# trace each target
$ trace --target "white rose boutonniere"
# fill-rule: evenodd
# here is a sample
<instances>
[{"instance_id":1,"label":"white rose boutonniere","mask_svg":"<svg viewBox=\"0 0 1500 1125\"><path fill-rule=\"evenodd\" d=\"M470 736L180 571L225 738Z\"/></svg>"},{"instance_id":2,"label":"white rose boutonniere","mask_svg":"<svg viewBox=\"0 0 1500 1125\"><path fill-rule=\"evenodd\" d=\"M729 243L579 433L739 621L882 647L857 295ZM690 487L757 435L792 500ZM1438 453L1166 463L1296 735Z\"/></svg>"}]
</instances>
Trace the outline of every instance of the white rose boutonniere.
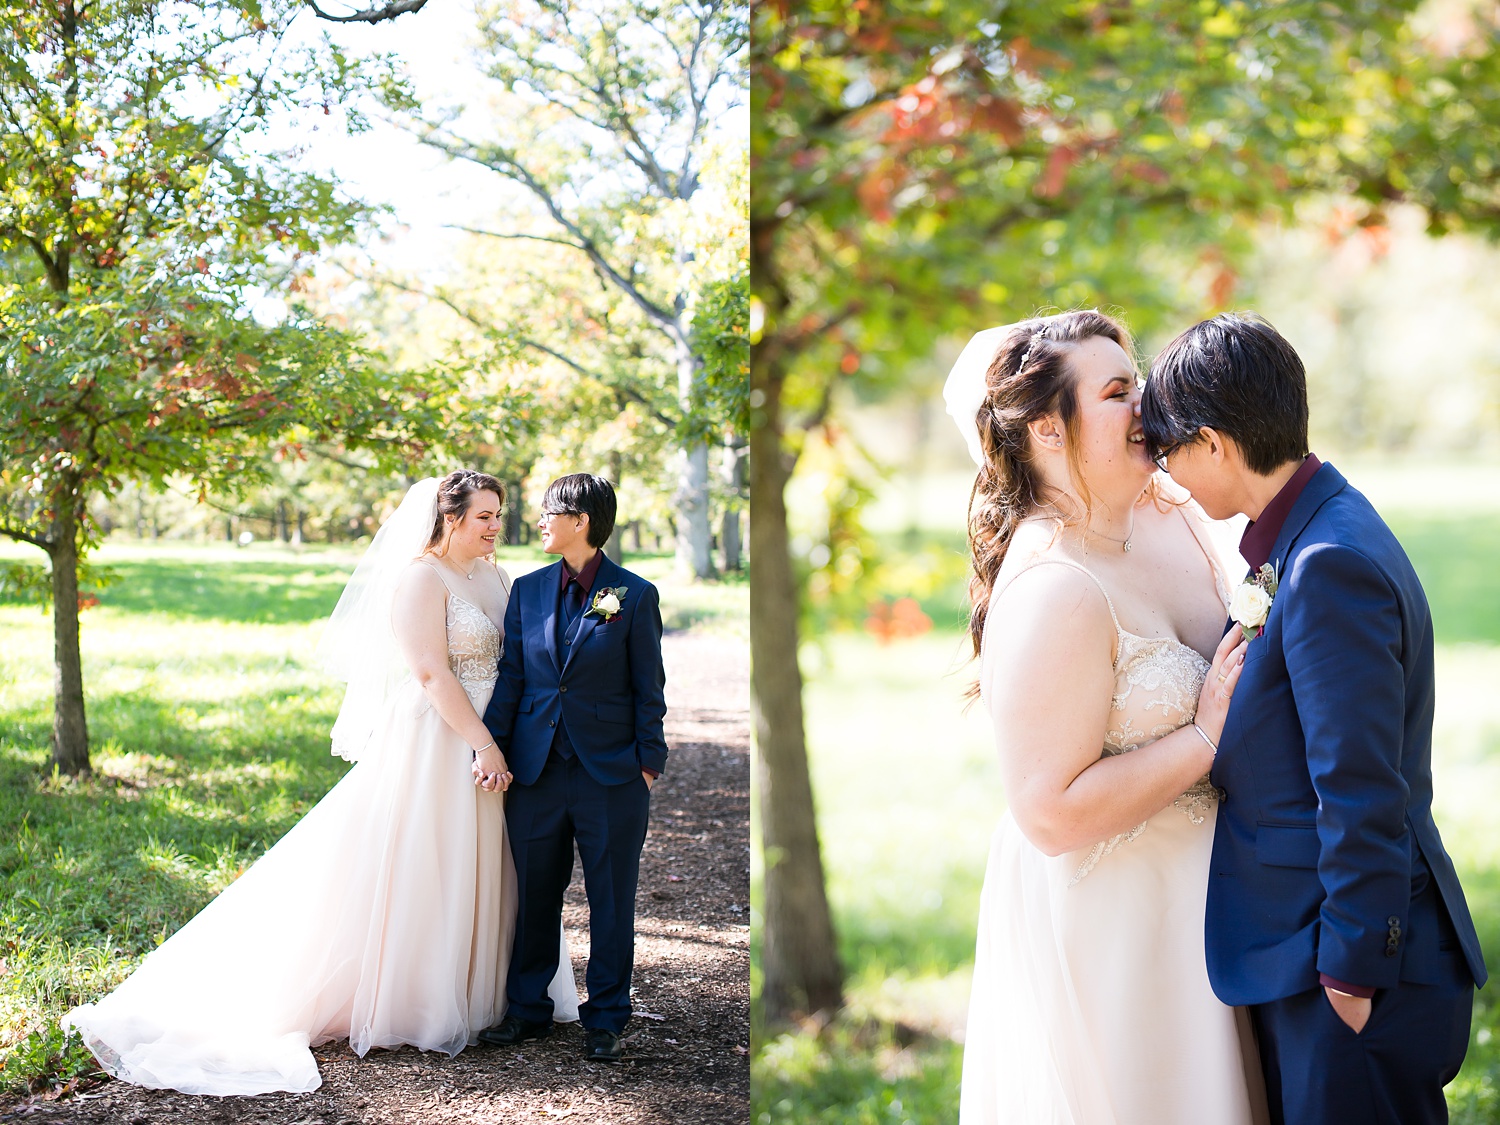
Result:
<instances>
[{"instance_id":1,"label":"white rose boutonniere","mask_svg":"<svg viewBox=\"0 0 1500 1125\"><path fill-rule=\"evenodd\" d=\"M1266 563L1255 573L1247 577L1232 593L1229 610L1231 619L1241 627L1245 640L1253 639L1262 633L1277 590L1277 577L1274 569L1270 563Z\"/></svg>"},{"instance_id":2,"label":"white rose boutonniere","mask_svg":"<svg viewBox=\"0 0 1500 1125\"><path fill-rule=\"evenodd\" d=\"M626 587L611 588L605 587L595 593L592 603L585 616L596 616L607 622L619 615L624 598L628 591Z\"/></svg>"}]
</instances>

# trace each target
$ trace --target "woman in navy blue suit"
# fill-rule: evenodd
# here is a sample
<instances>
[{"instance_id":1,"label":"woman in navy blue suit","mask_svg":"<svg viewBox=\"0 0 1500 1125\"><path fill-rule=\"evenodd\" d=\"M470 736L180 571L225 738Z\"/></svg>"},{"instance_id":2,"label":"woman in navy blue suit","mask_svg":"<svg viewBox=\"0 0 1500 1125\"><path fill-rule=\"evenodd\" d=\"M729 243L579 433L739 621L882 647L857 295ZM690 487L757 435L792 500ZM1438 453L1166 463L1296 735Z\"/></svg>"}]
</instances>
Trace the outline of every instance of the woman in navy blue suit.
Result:
<instances>
[{"instance_id":1,"label":"woman in navy blue suit","mask_svg":"<svg viewBox=\"0 0 1500 1125\"><path fill-rule=\"evenodd\" d=\"M548 485L539 522L544 550L561 558L556 564L517 578L506 613L506 644L484 720L513 775L506 807L507 834L515 861L520 904L507 988L509 1007L504 1021L479 1035L481 1042L507 1046L552 1033L554 1009L547 987L556 970L563 894L571 878L575 841L582 865L590 913L590 956L587 971L588 1000L579 1008L585 1035L584 1057L608 1063L621 1059L620 1036L630 1015L635 903L640 855L646 833L651 783L665 768L667 753L663 732L665 709L659 601L654 585L610 561L601 550L615 523L616 499L608 480L588 474L571 474ZM476 782L488 788L496 782L476 759Z\"/></svg>"},{"instance_id":2,"label":"woman in navy blue suit","mask_svg":"<svg viewBox=\"0 0 1500 1125\"><path fill-rule=\"evenodd\" d=\"M1250 517L1240 550L1270 601L1244 622L1250 643L1211 775L1223 795L1214 838L1205 931L1210 982L1224 1003L1250 1007L1275 1121L1298 1125L1442 1122L1448 1120L1442 1087L1457 1074L1466 1051L1474 988L1487 977L1468 907L1432 817L1433 626L1423 590L1400 544L1365 498L1307 449L1308 406L1303 365L1290 344L1262 319L1226 314L1198 324L1173 341L1156 360L1142 396L1142 423L1155 459L1213 518Z\"/></svg>"}]
</instances>

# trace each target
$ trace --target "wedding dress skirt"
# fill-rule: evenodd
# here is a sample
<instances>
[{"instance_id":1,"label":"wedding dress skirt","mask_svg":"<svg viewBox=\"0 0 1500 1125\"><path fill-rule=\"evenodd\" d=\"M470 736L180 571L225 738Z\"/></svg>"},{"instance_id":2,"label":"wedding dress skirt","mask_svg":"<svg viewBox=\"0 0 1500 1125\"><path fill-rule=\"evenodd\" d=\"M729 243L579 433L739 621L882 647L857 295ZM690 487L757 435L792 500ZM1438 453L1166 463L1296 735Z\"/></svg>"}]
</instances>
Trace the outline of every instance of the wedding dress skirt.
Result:
<instances>
[{"instance_id":1,"label":"wedding dress skirt","mask_svg":"<svg viewBox=\"0 0 1500 1125\"><path fill-rule=\"evenodd\" d=\"M514 872L504 825L503 794L481 791L471 781L471 752L412 681L397 692L375 746L297 825L105 998L67 1013L63 1025L75 1027L109 1074L141 1086L220 1095L315 1090L322 1082L309 1047L347 1037L355 1053L406 1044L454 1055L502 1017L516 908ZM473 645L499 653L498 631L479 610L449 598L450 661L481 714L493 686L497 661L476 655ZM577 1020L578 998L565 941L551 990L557 1021Z\"/></svg>"},{"instance_id":2,"label":"wedding dress skirt","mask_svg":"<svg viewBox=\"0 0 1500 1125\"><path fill-rule=\"evenodd\" d=\"M1263 1082L1246 1015L1216 999L1207 977L1203 924L1218 795L1205 778L1142 825L1076 852L1050 858L1027 840L1007 811L994 836L982 892L976 957L963 1060L960 1119L962 1125L1247 1125L1266 1121ZM1117 619L1116 679L1104 754L1127 753L1192 721L1208 661L1171 638L1143 638L1122 630ZM987 700L991 666L981 656L981 689Z\"/></svg>"}]
</instances>

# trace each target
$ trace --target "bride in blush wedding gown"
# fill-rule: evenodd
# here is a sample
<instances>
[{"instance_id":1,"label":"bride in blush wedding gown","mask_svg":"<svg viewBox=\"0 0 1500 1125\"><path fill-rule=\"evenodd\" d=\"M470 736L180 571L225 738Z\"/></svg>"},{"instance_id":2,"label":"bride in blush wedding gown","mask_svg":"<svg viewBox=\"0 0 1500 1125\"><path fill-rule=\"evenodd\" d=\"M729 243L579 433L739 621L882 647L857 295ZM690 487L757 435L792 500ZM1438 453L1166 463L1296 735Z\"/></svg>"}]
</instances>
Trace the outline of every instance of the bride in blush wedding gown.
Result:
<instances>
[{"instance_id":1,"label":"bride in blush wedding gown","mask_svg":"<svg viewBox=\"0 0 1500 1125\"><path fill-rule=\"evenodd\" d=\"M357 762L347 775L265 855L160 947L114 992L65 1016L110 1074L138 1085L217 1095L310 1091L322 1084L310 1046L347 1037L355 1053L407 1044L455 1055L502 1016L517 898L500 793L477 789L470 769L475 748L493 773L506 769L480 719L496 679L509 580L490 558L503 492L495 478L461 470L416 484L378 534L342 596L318 653L349 685L333 735L334 751ZM577 1019L578 998L565 945L550 991L559 1021Z\"/></svg>"},{"instance_id":2,"label":"bride in blush wedding gown","mask_svg":"<svg viewBox=\"0 0 1500 1125\"><path fill-rule=\"evenodd\" d=\"M1202 930L1217 798L1207 776L1246 649L1237 629L1222 637L1229 591L1200 509L1158 477L1140 439L1138 379L1124 328L1096 311L1077 311L979 333L956 365L944 394L980 468L970 503L972 638L980 661L979 694L994 723L1009 808L994 836L982 897L960 1098L961 1125L1258 1125L1266 1120L1263 1085L1247 1019L1215 998L1207 977Z\"/></svg>"}]
</instances>

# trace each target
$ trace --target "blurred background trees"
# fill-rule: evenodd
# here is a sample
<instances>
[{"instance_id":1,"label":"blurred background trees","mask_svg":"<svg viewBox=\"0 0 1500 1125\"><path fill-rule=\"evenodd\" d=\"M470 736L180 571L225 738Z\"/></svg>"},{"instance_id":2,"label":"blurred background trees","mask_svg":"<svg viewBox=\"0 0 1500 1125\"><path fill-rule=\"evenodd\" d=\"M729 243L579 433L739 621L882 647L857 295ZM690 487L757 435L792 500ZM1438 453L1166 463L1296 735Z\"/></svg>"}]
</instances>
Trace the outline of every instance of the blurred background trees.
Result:
<instances>
[{"instance_id":1,"label":"blurred background trees","mask_svg":"<svg viewBox=\"0 0 1500 1125\"><path fill-rule=\"evenodd\" d=\"M838 1005L851 940L837 941L827 901L804 727L804 666L842 683L828 635L860 624L879 642L932 625L956 632L964 595L963 513L972 472L941 408L940 382L969 333L1049 308L1096 305L1122 312L1148 357L1178 329L1225 307L1257 307L1287 332L1309 362L1318 448L1334 454L1397 450L1452 453L1500 450L1500 337L1487 327L1497 210L1500 70L1493 8L1460 0L1334 6L1318 3L1092 2L876 6L833 1L757 6L752 39L751 339L752 343L753 668L761 925L757 1012L768 1024ZM932 767L925 725L895 768L918 773ZM844 761L849 732L813 751ZM844 792L818 804L838 824ZM931 676L960 665L955 644Z\"/></svg>"},{"instance_id":2,"label":"blurred background trees","mask_svg":"<svg viewBox=\"0 0 1500 1125\"><path fill-rule=\"evenodd\" d=\"M0 15L0 433L0 534L45 552L46 574L8 563L0 596L45 596L52 604L58 645L54 764L70 775L89 769L78 625L79 565L108 534L226 541L337 542L368 536L415 477L469 463L508 482L507 542L525 542L542 487L562 471L598 471L619 483L623 513L610 553L671 551L699 578L742 566L744 420L722 386L735 339L747 340L744 7L715 2L670 8L611 0L437 12L407 2L364 10L292 0L216 0L210 4L4 0ZM432 242L419 269L390 252L414 214L387 201L421 181L395 162L352 185L340 167L362 143L389 147L403 128L453 157L492 170L496 189L445 217L453 239ZM452 33L452 65L465 98L435 101L410 76L401 48ZM448 175L425 184L434 201Z\"/></svg>"}]
</instances>

